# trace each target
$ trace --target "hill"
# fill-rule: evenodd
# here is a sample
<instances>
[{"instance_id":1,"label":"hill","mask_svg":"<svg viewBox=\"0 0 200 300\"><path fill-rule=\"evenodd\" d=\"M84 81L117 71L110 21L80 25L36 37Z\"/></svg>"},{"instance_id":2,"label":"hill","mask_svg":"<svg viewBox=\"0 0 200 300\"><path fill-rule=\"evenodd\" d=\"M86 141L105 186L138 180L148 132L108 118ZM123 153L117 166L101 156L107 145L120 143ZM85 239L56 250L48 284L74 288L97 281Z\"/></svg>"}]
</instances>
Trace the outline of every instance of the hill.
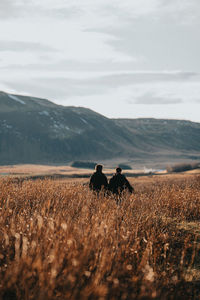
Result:
<instances>
[{"instance_id":1,"label":"hill","mask_svg":"<svg viewBox=\"0 0 200 300\"><path fill-rule=\"evenodd\" d=\"M155 161L157 157L161 162L163 158L163 160L167 162L182 160L189 160L193 161L200 159L200 123L182 120L159 119L147 118L141 118L139 119L116 119L115 123L128 131L134 138L136 144L146 151L148 157Z\"/></svg>"},{"instance_id":2,"label":"hill","mask_svg":"<svg viewBox=\"0 0 200 300\"><path fill-rule=\"evenodd\" d=\"M117 158L131 160L132 157L140 159L154 159L159 155L183 157L197 160L200 156L200 124L187 121L147 119L109 119L89 109L78 107L67 107L55 104L45 99L16 95L0 92L0 164L33 163L65 163L74 160L103 160Z\"/></svg>"}]
</instances>

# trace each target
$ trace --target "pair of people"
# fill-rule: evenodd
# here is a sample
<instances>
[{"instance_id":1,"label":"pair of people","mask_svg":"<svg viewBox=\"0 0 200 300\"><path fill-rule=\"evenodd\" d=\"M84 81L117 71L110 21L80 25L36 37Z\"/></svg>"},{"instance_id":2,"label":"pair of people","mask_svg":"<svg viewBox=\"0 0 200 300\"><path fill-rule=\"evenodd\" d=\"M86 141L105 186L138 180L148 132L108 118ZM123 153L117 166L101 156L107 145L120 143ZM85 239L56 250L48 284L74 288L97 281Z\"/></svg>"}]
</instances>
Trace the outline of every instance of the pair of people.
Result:
<instances>
[{"instance_id":1,"label":"pair of people","mask_svg":"<svg viewBox=\"0 0 200 300\"><path fill-rule=\"evenodd\" d=\"M112 177L109 182L109 184L106 175L102 172L103 166L101 165L97 165L96 168L96 172L91 176L89 185L90 189L96 192L98 192L102 189L109 191L114 194L116 195L120 195L124 190L128 190L131 193L133 193L133 188L130 184L126 177L122 174L122 169L119 167L116 168L116 172Z\"/></svg>"}]
</instances>

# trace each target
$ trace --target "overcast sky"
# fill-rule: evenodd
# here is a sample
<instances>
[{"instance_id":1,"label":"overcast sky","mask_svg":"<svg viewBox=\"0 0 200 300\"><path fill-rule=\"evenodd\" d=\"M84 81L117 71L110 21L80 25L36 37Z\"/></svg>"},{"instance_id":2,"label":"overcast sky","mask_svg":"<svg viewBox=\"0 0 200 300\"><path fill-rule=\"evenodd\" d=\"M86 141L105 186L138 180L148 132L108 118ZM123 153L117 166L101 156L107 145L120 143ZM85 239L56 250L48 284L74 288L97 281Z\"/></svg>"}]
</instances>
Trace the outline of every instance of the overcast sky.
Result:
<instances>
[{"instance_id":1,"label":"overcast sky","mask_svg":"<svg viewBox=\"0 0 200 300\"><path fill-rule=\"evenodd\" d=\"M187 119L200 122L200 0L65 0L0 0L0 90L12 93L23 94L46 98L59 104L81 106L88 107L109 117L126 117L130 118L147 117Z\"/></svg>"}]
</instances>

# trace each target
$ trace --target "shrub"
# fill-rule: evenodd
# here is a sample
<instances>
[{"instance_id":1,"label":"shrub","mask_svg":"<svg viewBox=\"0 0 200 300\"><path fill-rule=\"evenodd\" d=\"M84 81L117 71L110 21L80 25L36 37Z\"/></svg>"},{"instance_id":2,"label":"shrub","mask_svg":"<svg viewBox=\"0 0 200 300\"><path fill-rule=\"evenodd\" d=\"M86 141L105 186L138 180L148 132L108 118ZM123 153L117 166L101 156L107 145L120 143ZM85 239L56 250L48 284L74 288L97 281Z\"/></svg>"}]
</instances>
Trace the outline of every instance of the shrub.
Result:
<instances>
[{"instance_id":1,"label":"shrub","mask_svg":"<svg viewBox=\"0 0 200 300\"><path fill-rule=\"evenodd\" d=\"M120 164L118 165L121 169L126 170L132 170L132 167L128 165L124 164Z\"/></svg>"},{"instance_id":2,"label":"shrub","mask_svg":"<svg viewBox=\"0 0 200 300\"><path fill-rule=\"evenodd\" d=\"M97 163L93 162L76 161L75 161L70 165L73 167L87 169L94 169Z\"/></svg>"},{"instance_id":3,"label":"shrub","mask_svg":"<svg viewBox=\"0 0 200 300\"><path fill-rule=\"evenodd\" d=\"M200 163L194 163L188 164L190 163L186 164L188 163L183 163L181 164L177 164L170 166L167 167L167 172L182 172L190 170L196 169L200 167Z\"/></svg>"}]
</instances>

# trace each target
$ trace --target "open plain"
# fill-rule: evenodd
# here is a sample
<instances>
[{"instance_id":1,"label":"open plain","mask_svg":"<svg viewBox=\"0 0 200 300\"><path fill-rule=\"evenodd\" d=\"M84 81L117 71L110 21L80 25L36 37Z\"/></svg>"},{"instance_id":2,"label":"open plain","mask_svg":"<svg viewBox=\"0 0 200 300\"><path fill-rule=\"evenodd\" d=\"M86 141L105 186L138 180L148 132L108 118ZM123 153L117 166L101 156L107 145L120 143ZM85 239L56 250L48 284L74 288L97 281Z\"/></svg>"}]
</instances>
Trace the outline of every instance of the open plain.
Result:
<instances>
[{"instance_id":1,"label":"open plain","mask_svg":"<svg viewBox=\"0 0 200 300\"><path fill-rule=\"evenodd\" d=\"M77 179L62 178L54 179L41 179L31 180L17 175L1 177L0 184L0 299L9 299L123 299L200 299L200 232L199 228L200 220L200 174L195 173L168 174L128 178L136 190L133 195L124 194L120 205L116 205L116 199L111 195L100 194L98 197L89 190L88 185L89 178Z\"/></svg>"}]
</instances>

